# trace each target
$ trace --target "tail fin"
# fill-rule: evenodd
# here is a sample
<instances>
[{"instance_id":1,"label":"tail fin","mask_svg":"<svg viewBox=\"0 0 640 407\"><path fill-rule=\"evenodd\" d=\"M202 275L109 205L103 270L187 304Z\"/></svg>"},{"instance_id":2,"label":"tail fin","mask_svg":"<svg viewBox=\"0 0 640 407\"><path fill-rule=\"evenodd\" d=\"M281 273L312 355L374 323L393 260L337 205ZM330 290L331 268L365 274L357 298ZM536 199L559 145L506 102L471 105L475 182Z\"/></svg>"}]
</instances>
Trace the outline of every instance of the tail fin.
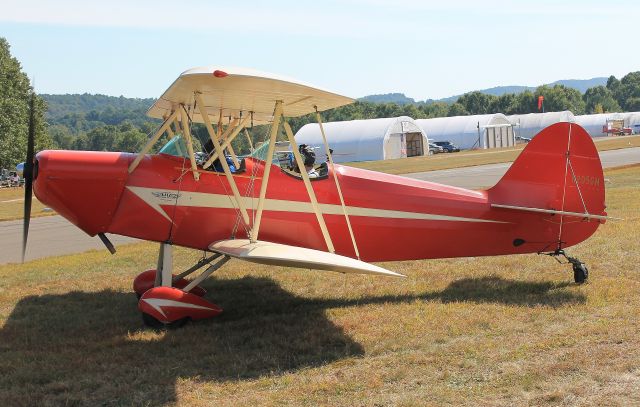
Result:
<instances>
[{"instance_id":1,"label":"tail fin","mask_svg":"<svg viewBox=\"0 0 640 407\"><path fill-rule=\"evenodd\" d=\"M528 144L503 177L488 193L489 202L498 210L508 210L530 212L536 214L521 218L536 222L545 222L547 237L556 235L556 246L552 245L544 251L559 249L579 243L589 237L606 218L604 178L601 164L597 150L591 138L583 128L573 123L561 122L545 128Z\"/></svg>"}]
</instances>

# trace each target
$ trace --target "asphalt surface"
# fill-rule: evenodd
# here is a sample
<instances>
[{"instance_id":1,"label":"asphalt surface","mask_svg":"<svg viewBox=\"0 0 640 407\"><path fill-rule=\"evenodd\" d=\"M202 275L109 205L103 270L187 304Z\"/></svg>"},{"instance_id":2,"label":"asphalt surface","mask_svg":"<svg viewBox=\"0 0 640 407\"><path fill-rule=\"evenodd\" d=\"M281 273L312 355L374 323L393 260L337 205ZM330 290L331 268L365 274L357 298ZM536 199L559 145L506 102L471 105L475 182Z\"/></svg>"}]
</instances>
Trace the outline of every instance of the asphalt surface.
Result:
<instances>
[{"instance_id":1,"label":"asphalt surface","mask_svg":"<svg viewBox=\"0 0 640 407\"><path fill-rule=\"evenodd\" d=\"M90 237L60 215L31 218L25 261L48 257L82 252L94 249L103 250L108 253L106 248L97 236ZM21 261L23 220L0 222L0 264L17 263ZM139 241L136 239L115 235L107 235L115 246Z\"/></svg>"},{"instance_id":2,"label":"asphalt surface","mask_svg":"<svg viewBox=\"0 0 640 407\"><path fill-rule=\"evenodd\" d=\"M505 173L512 163L500 163L470 167L433 171L405 174L407 177L471 189L476 189L494 186ZM640 163L640 147L612 150L600 153L601 162L604 168L620 166L637 163Z\"/></svg>"},{"instance_id":3,"label":"asphalt surface","mask_svg":"<svg viewBox=\"0 0 640 407\"><path fill-rule=\"evenodd\" d=\"M31 222L26 260L30 260L67 254L78 253L94 249L107 251L98 237L90 237L62 217L56 216L33 218ZM504 174L512 163L503 163L454 169L405 174L408 177L471 189L493 186ZM0 222L0 264L20 262L21 258L22 226L22 220ZM640 148L628 148L626 149L606 151L599 154L604 168L640 163ZM114 246L137 242L136 239L114 235L108 235Z\"/></svg>"}]
</instances>

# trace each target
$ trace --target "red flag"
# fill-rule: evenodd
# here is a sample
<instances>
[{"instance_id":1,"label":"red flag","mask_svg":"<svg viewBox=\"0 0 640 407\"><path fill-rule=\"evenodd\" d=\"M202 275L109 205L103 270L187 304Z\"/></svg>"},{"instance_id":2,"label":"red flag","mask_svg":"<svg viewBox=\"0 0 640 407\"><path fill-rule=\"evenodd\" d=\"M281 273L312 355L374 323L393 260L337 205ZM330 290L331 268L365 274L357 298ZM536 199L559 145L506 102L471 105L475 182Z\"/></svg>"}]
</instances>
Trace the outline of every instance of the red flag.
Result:
<instances>
[{"instance_id":1,"label":"red flag","mask_svg":"<svg viewBox=\"0 0 640 407\"><path fill-rule=\"evenodd\" d=\"M540 95L538 98L538 110L541 110L542 108L543 103L544 99L544 96Z\"/></svg>"}]
</instances>

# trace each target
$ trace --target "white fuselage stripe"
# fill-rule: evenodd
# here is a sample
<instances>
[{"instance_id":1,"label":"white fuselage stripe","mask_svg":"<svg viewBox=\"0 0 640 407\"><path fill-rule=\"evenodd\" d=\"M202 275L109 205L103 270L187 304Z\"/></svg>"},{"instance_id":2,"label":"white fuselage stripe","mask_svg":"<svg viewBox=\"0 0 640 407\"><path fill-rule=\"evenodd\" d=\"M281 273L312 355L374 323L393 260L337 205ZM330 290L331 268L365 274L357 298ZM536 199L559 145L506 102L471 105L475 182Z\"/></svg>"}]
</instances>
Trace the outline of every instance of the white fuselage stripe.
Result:
<instances>
[{"instance_id":1,"label":"white fuselage stripe","mask_svg":"<svg viewBox=\"0 0 640 407\"><path fill-rule=\"evenodd\" d=\"M215 310L212 308L206 307L194 304L172 300L159 298L145 298L141 299L155 309L165 317L167 317L162 308L164 307L168 307L189 308L194 309Z\"/></svg>"},{"instance_id":2,"label":"white fuselage stripe","mask_svg":"<svg viewBox=\"0 0 640 407\"><path fill-rule=\"evenodd\" d=\"M175 205L177 196L177 206L206 208L235 209L233 202L233 197L221 194L210 194L206 193L156 189L143 187L127 186L127 188L166 218L171 220L161 205ZM360 207L346 206L348 216L399 219L428 220L472 222L489 223L505 223L500 221L424 213ZM298 213L314 213L312 205L308 202L266 199L264 210ZM327 204L319 204L322 213L330 215L344 215L341 205ZM258 198L242 197L246 208L256 210Z\"/></svg>"}]
</instances>

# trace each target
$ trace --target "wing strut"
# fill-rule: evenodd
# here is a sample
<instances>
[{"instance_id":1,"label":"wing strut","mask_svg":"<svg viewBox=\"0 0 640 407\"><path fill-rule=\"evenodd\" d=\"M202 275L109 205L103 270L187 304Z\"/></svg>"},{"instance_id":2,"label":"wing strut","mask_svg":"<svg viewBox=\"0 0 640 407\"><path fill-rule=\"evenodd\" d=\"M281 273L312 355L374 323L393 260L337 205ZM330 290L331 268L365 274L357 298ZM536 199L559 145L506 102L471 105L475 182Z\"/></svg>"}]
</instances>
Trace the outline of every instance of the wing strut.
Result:
<instances>
[{"instance_id":1,"label":"wing strut","mask_svg":"<svg viewBox=\"0 0 640 407\"><path fill-rule=\"evenodd\" d=\"M307 172L305 169L304 161L301 156L291 128L285 119L284 122L284 127L291 146L292 152L294 156L309 197L325 241L327 248L330 253L336 253L322 213L321 211Z\"/></svg>"},{"instance_id":2,"label":"wing strut","mask_svg":"<svg viewBox=\"0 0 640 407\"><path fill-rule=\"evenodd\" d=\"M183 135L185 139L187 150L190 160L191 167L195 181L199 181L199 173L197 169L197 165L194 154L193 145L190 126L189 121L189 116L185 106L181 104L181 119L182 123Z\"/></svg>"},{"instance_id":3,"label":"wing strut","mask_svg":"<svg viewBox=\"0 0 640 407\"><path fill-rule=\"evenodd\" d=\"M224 141L221 146L223 150L231 146L231 142L234 140L241 130L245 128L248 122L249 117L245 117L236 127L237 119L234 120L220 138ZM218 157L217 152L214 152L208 160L203 164L203 168L208 168ZM240 163L236 163L236 167L238 167ZM235 154L232 155L235 157Z\"/></svg>"},{"instance_id":4,"label":"wing strut","mask_svg":"<svg viewBox=\"0 0 640 407\"><path fill-rule=\"evenodd\" d=\"M268 149L264 169L261 185L259 199L255 215L255 219L250 237L251 242L257 242L258 237L266 195L266 192L271 168L272 164L276 138L278 133L280 123L282 116L282 108L283 102L279 99L275 104L273 121L271 125Z\"/></svg>"},{"instance_id":5,"label":"wing strut","mask_svg":"<svg viewBox=\"0 0 640 407\"><path fill-rule=\"evenodd\" d=\"M324 129L321 117L319 112L317 106L313 106L315 107L316 118L319 125L324 144L325 150L334 179L341 204L350 235L351 240L354 248L355 253L357 258L360 259L360 257L353 230L350 221L343 195L341 189L338 178L335 168L330 148L329 148Z\"/></svg>"},{"instance_id":6,"label":"wing strut","mask_svg":"<svg viewBox=\"0 0 640 407\"><path fill-rule=\"evenodd\" d=\"M228 124L226 130L222 132L223 125L221 120L222 116L222 110L220 110L220 118L217 129L217 134L223 150L230 156L237 169L240 166L239 161L231 144L232 138L229 140L229 136L239 123L239 119L235 118ZM207 162L213 163L218 156L215 150Z\"/></svg>"},{"instance_id":7,"label":"wing strut","mask_svg":"<svg viewBox=\"0 0 640 407\"><path fill-rule=\"evenodd\" d=\"M243 218L245 225L250 226L250 220L236 183L231 172L228 164L225 159L220 159L223 170L234 195L235 200ZM195 92L195 99L196 101L206 128L213 143L215 151L220 157L224 158L224 156L222 148L211 124L209 116L200 94Z\"/></svg>"},{"instance_id":8,"label":"wing strut","mask_svg":"<svg viewBox=\"0 0 640 407\"><path fill-rule=\"evenodd\" d=\"M145 154L149 152L153 146L167 129L169 129L171 124L176 118L178 114L178 110L176 110L166 119L162 125L156 132L152 138L148 140L144 147L136 157L134 161L130 165L128 170L129 174L133 172L143 158L144 158Z\"/></svg>"},{"instance_id":9,"label":"wing strut","mask_svg":"<svg viewBox=\"0 0 640 407\"><path fill-rule=\"evenodd\" d=\"M253 143L251 137L248 132L245 125L244 132L244 133L248 141L249 147L250 147L250 151L252 151L254 150Z\"/></svg>"}]
</instances>

